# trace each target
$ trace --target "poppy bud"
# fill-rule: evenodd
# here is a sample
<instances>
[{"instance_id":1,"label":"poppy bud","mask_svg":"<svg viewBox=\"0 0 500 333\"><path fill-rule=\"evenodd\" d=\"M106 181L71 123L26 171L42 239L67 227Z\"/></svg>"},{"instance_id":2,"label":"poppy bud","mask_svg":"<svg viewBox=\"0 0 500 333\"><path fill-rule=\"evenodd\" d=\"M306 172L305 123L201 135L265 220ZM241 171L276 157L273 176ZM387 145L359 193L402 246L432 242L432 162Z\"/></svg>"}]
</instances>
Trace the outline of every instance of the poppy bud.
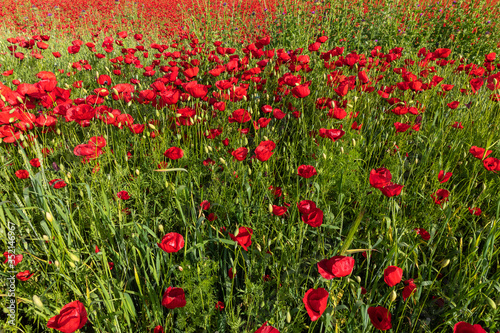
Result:
<instances>
[{"instance_id":1,"label":"poppy bud","mask_svg":"<svg viewBox=\"0 0 500 333\"><path fill-rule=\"evenodd\" d=\"M22 104L24 104L22 98L18 96L17 97L17 101Z\"/></svg>"},{"instance_id":2,"label":"poppy bud","mask_svg":"<svg viewBox=\"0 0 500 333\"><path fill-rule=\"evenodd\" d=\"M51 213L47 211L45 214L46 219L48 222L52 222L53 221L53 217Z\"/></svg>"},{"instance_id":3,"label":"poppy bud","mask_svg":"<svg viewBox=\"0 0 500 333\"><path fill-rule=\"evenodd\" d=\"M44 307L43 303L40 298L36 295L33 295L33 303L39 308L43 309Z\"/></svg>"},{"instance_id":4,"label":"poppy bud","mask_svg":"<svg viewBox=\"0 0 500 333\"><path fill-rule=\"evenodd\" d=\"M356 276L355 278L358 283L361 283L361 277L360 276Z\"/></svg>"},{"instance_id":5,"label":"poppy bud","mask_svg":"<svg viewBox=\"0 0 500 333\"><path fill-rule=\"evenodd\" d=\"M76 266L73 262L69 262L70 267L75 268Z\"/></svg>"},{"instance_id":6,"label":"poppy bud","mask_svg":"<svg viewBox=\"0 0 500 333\"><path fill-rule=\"evenodd\" d=\"M344 154L344 149L342 146L340 149L342 154Z\"/></svg>"},{"instance_id":7,"label":"poppy bud","mask_svg":"<svg viewBox=\"0 0 500 333\"><path fill-rule=\"evenodd\" d=\"M118 91L114 88L112 90L114 94L118 95Z\"/></svg>"},{"instance_id":8,"label":"poppy bud","mask_svg":"<svg viewBox=\"0 0 500 333\"><path fill-rule=\"evenodd\" d=\"M419 161L418 158L416 158L415 163L416 164L418 164Z\"/></svg>"},{"instance_id":9,"label":"poppy bud","mask_svg":"<svg viewBox=\"0 0 500 333\"><path fill-rule=\"evenodd\" d=\"M57 259L54 263L54 264L58 269L60 266L60 264L58 260Z\"/></svg>"},{"instance_id":10,"label":"poppy bud","mask_svg":"<svg viewBox=\"0 0 500 333\"><path fill-rule=\"evenodd\" d=\"M225 165L226 165L226 161L222 158L219 158L220 162Z\"/></svg>"},{"instance_id":11,"label":"poppy bud","mask_svg":"<svg viewBox=\"0 0 500 333\"><path fill-rule=\"evenodd\" d=\"M496 310L497 307L494 301L490 298L486 296L485 297L488 303L494 311L495 310Z\"/></svg>"},{"instance_id":12,"label":"poppy bud","mask_svg":"<svg viewBox=\"0 0 500 333\"><path fill-rule=\"evenodd\" d=\"M48 242L49 241L49 237L47 235L43 235L43 237L42 237L45 242Z\"/></svg>"},{"instance_id":13,"label":"poppy bud","mask_svg":"<svg viewBox=\"0 0 500 333\"><path fill-rule=\"evenodd\" d=\"M213 150L211 146L207 146L208 149L211 153Z\"/></svg>"},{"instance_id":14,"label":"poppy bud","mask_svg":"<svg viewBox=\"0 0 500 333\"><path fill-rule=\"evenodd\" d=\"M244 145L248 145L248 140L245 136L244 139Z\"/></svg>"},{"instance_id":15,"label":"poppy bud","mask_svg":"<svg viewBox=\"0 0 500 333\"><path fill-rule=\"evenodd\" d=\"M252 170L250 166L248 170L249 175L253 174L252 173Z\"/></svg>"},{"instance_id":16,"label":"poppy bud","mask_svg":"<svg viewBox=\"0 0 500 333\"><path fill-rule=\"evenodd\" d=\"M70 259L76 262L79 262L80 261L79 257L74 254L70 252L69 251L68 257L69 255Z\"/></svg>"},{"instance_id":17,"label":"poppy bud","mask_svg":"<svg viewBox=\"0 0 500 333\"><path fill-rule=\"evenodd\" d=\"M355 148L356 144L356 141L353 137L352 142L352 143Z\"/></svg>"},{"instance_id":18,"label":"poppy bud","mask_svg":"<svg viewBox=\"0 0 500 333\"><path fill-rule=\"evenodd\" d=\"M267 136L264 136L264 140L266 141L270 141L269 140Z\"/></svg>"},{"instance_id":19,"label":"poppy bud","mask_svg":"<svg viewBox=\"0 0 500 333\"><path fill-rule=\"evenodd\" d=\"M182 272L183 270L184 269L180 266L177 268L180 269L178 270Z\"/></svg>"},{"instance_id":20,"label":"poppy bud","mask_svg":"<svg viewBox=\"0 0 500 333\"><path fill-rule=\"evenodd\" d=\"M392 290L390 297L391 302L394 302L396 300L397 296L396 291L394 290Z\"/></svg>"},{"instance_id":21,"label":"poppy bud","mask_svg":"<svg viewBox=\"0 0 500 333\"><path fill-rule=\"evenodd\" d=\"M323 157L326 161L327 157L325 153L324 154L323 152Z\"/></svg>"},{"instance_id":22,"label":"poppy bud","mask_svg":"<svg viewBox=\"0 0 500 333\"><path fill-rule=\"evenodd\" d=\"M56 134L58 135L61 135L61 132L59 128L56 130Z\"/></svg>"},{"instance_id":23,"label":"poppy bud","mask_svg":"<svg viewBox=\"0 0 500 333\"><path fill-rule=\"evenodd\" d=\"M152 129L153 130L157 129L156 128L153 124L149 123L148 122L148 127Z\"/></svg>"},{"instance_id":24,"label":"poppy bud","mask_svg":"<svg viewBox=\"0 0 500 333\"><path fill-rule=\"evenodd\" d=\"M272 213L273 211L273 207L271 203L269 205L269 212Z\"/></svg>"},{"instance_id":25,"label":"poppy bud","mask_svg":"<svg viewBox=\"0 0 500 333\"><path fill-rule=\"evenodd\" d=\"M258 244L256 244L257 249L260 253L261 251L261 246Z\"/></svg>"},{"instance_id":26,"label":"poppy bud","mask_svg":"<svg viewBox=\"0 0 500 333\"><path fill-rule=\"evenodd\" d=\"M10 122L8 123L12 123L16 121L18 119L14 117L11 118L10 117L8 121Z\"/></svg>"},{"instance_id":27,"label":"poppy bud","mask_svg":"<svg viewBox=\"0 0 500 333\"><path fill-rule=\"evenodd\" d=\"M449 265L450 261L449 259L445 259L441 264L441 267L444 268Z\"/></svg>"},{"instance_id":28,"label":"poppy bud","mask_svg":"<svg viewBox=\"0 0 500 333\"><path fill-rule=\"evenodd\" d=\"M4 96L0 94L0 99L4 102L6 102L6 100Z\"/></svg>"},{"instance_id":29,"label":"poppy bud","mask_svg":"<svg viewBox=\"0 0 500 333\"><path fill-rule=\"evenodd\" d=\"M208 148L209 147L205 146L205 152L208 154L209 153Z\"/></svg>"},{"instance_id":30,"label":"poppy bud","mask_svg":"<svg viewBox=\"0 0 500 333\"><path fill-rule=\"evenodd\" d=\"M69 172L68 171L67 175L66 175L68 179L71 179L71 173Z\"/></svg>"},{"instance_id":31,"label":"poppy bud","mask_svg":"<svg viewBox=\"0 0 500 333\"><path fill-rule=\"evenodd\" d=\"M290 310L287 310L286 319L287 323L290 323L291 321L291 315L289 311Z\"/></svg>"},{"instance_id":32,"label":"poppy bud","mask_svg":"<svg viewBox=\"0 0 500 333\"><path fill-rule=\"evenodd\" d=\"M159 224L158 227L159 230L162 234L164 232L164 228L162 224Z\"/></svg>"}]
</instances>

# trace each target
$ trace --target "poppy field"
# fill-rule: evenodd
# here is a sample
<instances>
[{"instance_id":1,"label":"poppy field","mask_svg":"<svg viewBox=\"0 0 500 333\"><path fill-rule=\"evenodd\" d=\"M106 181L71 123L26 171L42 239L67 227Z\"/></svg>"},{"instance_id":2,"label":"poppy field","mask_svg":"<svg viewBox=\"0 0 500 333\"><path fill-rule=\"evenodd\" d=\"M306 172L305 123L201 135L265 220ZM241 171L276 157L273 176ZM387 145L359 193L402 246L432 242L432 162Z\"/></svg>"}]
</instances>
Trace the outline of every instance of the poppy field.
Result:
<instances>
[{"instance_id":1,"label":"poppy field","mask_svg":"<svg viewBox=\"0 0 500 333\"><path fill-rule=\"evenodd\" d=\"M119 0L28 1L8 0L0 10L0 241L3 248L0 329L9 332L242 332L249 333L356 332L430 332L479 333L500 331L500 47L497 1L273 1Z\"/></svg>"}]
</instances>

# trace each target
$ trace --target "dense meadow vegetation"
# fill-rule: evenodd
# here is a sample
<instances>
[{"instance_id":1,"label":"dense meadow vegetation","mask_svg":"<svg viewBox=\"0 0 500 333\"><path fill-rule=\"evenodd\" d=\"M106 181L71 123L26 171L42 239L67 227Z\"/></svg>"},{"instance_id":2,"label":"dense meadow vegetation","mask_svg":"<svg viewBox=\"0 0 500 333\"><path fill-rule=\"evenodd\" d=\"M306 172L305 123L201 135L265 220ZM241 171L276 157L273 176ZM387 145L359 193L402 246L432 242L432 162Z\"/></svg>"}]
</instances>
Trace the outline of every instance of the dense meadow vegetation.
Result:
<instances>
[{"instance_id":1,"label":"dense meadow vegetation","mask_svg":"<svg viewBox=\"0 0 500 333\"><path fill-rule=\"evenodd\" d=\"M254 332L258 333L345 332L498 332L500 328L500 66L499 9L496 1L330 1L62 0L6 0L0 10L0 236L3 253L0 329L15 332Z\"/></svg>"}]
</instances>

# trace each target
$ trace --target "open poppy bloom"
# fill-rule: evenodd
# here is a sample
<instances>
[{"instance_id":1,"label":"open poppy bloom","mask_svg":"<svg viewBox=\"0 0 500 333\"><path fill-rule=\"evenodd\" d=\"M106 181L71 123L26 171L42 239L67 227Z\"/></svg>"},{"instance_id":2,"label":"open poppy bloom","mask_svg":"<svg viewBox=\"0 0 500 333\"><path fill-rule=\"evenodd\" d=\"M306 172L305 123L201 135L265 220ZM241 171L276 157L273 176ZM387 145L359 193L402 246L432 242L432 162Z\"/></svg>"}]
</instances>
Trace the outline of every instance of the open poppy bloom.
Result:
<instances>
[{"instance_id":1,"label":"open poppy bloom","mask_svg":"<svg viewBox=\"0 0 500 333\"><path fill-rule=\"evenodd\" d=\"M72 302L65 305L61 310L59 314L49 319L47 326L49 328L55 329L61 332L66 333L72 333L82 328L86 324L88 319L86 310L84 304L77 300Z\"/></svg>"},{"instance_id":2,"label":"open poppy bloom","mask_svg":"<svg viewBox=\"0 0 500 333\"><path fill-rule=\"evenodd\" d=\"M389 311L384 307L380 306L376 307L369 307L367 311L370 318L370 320L374 327L380 330L388 330L392 328L391 317L391 315Z\"/></svg>"},{"instance_id":3,"label":"open poppy bloom","mask_svg":"<svg viewBox=\"0 0 500 333\"><path fill-rule=\"evenodd\" d=\"M303 300L305 306L308 314L311 320L314 321L318 320L326 309L328 300L329 293L323 288L319 288L317 289L309 289L305 294Z\"/></svg>"},{"instance_id":4,"label":"open poppy bloom","mask_svg":"<svg viewBox=\"0 0 500 333\"><path fill-rule=\"evenodd\" d=\"M329 280L336 278L344 277L352 273L353 267L355 262L354 258L345 256L335 256L329 259L324 259L317 263L318 270L322 277Z\"/></svg>"}]
</instances>

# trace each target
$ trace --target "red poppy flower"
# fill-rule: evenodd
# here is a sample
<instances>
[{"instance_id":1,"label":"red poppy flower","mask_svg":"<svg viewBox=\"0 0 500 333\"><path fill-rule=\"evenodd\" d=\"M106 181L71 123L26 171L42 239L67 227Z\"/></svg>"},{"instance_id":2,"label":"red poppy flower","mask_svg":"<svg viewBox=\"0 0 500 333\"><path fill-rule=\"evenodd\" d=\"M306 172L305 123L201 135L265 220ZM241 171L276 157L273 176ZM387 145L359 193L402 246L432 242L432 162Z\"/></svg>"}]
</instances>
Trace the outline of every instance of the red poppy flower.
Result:
<instances>
[{"instance_id":1,"label":"red poppy flower","mask_svg":"<svg viewBox=\"0 0 500 333\"><path fill-rule=\"evenodd\" d=\"M251 237L253 233L253 229L246 227L239 227L238 232L236 236L230 233L229 234L233 241L237 242L238 244L242 246L245 251L248 251L248 248L251 244Z\"/></svg>"},{"instance_id":2,"label":"red poppy flower","mask_svg":"<svg viewBox=\"0 0 500 333\"><path fill-rule=\"evenodd\" d=\"M237 272L235 271L237 270L233 270L232 266L228 271L228 277L231 279L233 279L235 276Z\"/></svg>"},{"instance_id":3,"label":"red poppy flower","mask_svg":"<svg viewBox=\"0 0 500 333\"><path fill-rule=\"evenodd\" d=\"M247 122L251 120L251 117L248 111L244 109L238 109L234 111L233 111L231 116L229 117L228 118L229 123L237 122L239 123L243 123Z\"/></svg>"},{"instance_id":4,"label":"red poppy flower","mask_svg":"<svg viewBox=\"0 0 500 333\"><path fill-rule=\"evenodd\" d=\"M30 271L29 270L25 270L27 271L17 273L16 276L17 279L21 281L26 281L31 278L34 273L30 273Z\"/></svg>"},{"instance_id":5,"label":"red poppy flower","mask_svg":"<svg viewBox=\"0 0 500 333\"><path fill-rule=\"evenodd\" d=\"M302 165L298 167L298 175L304 178L310 178L315 175L317 175L317 172L314 166L308 165Z\"/></svg>"},{"instance_id":6,"label":"red poppy flower","mask_svg":"<svg viewBox=\"0 0 500 333\"><path fill-rule=\"evenodd\" d=\"M458 101L454 101L447 104L447 106L451 109L455 109L459 106L459 102Z\"/></svg>"},{"instance_id":7,"label":"red poppy flower","mask_svg":"<svg viewBox=\"0 0 500 333\"><path fill-rule=\"evenodd\" d=\"M431 196L435 203L436 204L440 205L445 202L448 201L448 198L450 194L448 190L444 189L440 189L436 191L436 193L431 194Z\"/></svg>"},{"instance_id":8,"label":"red poppy flower","mask_svg":"<svg viewBox=\"0 0 500 333\"><path fill-rule=\"evenodd\" d=\"M7 251L3 253L6 258L3 264L8 263L9 259L10 259L14 266L17 266L23 259L23 255L19 254L20 255L13 255Z\"/></svg>"},{"instance_id":9,"label":"red poppy flower","mask_svg":"<svg viewBox=\"0 0 500 333\"><path fill-rule=\"evenodd\" d=\"M414 230L416 231L417 235L420 235L423 240L428 241L430 239L430 235L429 232L422 228L415 228Z\"/></svg>"},{"instance_id":10,"label":"red poppy flower","mask_svg":"<svg viewBox=\"0 0 500 333\"><path fill-rule=\"evenodd\" d=\"M448 181L452 175L451 171L445 174L443 170L440 170L439 174L438 175L438 179L440 183L444 183Z\"/></svg>"},{"instance_id":11,"label":"red poppy flower","mask_svg":"<svg viewBox=\"0 0 500 333\"><path fill-rule=\"evenodd\" d=\"M488 157L492 152L492 150L489 150L485 152L485 150L486 149L475 146L472 146L469 151L474 157L478 159L482 159Z\"/></svg>"},{"instance_id":12,"label":"red poppy flower","mask_svg":"<svg viewBox=\"0 0 500 333\"><path fill-rule=\"evenodd\" d=\"M323 222L323 219L324 215L322 210L318 208L314 208L313 210L312 208L308 214L302 214L301 217L302 221L312 227L316 228L321 226Z\"/></svg>"},{"instance_id":13,"label":"red poppy flower","mask_svg":"<svg viewBox=\"0 0 500 333\"><path fill-rule=\"evenodd\" d=\"M386 197L392 197L400 195L401 191L404 186L402 185L390 183L388 185L384 187L379 189Z\"/></svg>"},{"instance_id":14,"label":"red poppy flower","mask_svg":"<svg viewBox=\"0 0 500 333\"><path fill-rule=\"evenodd\" d=\"M384 280L389 287L392 287L401 282L403 271L402 269L396 266L388 266L384 271Z\"/></svg>"},{"instance_id":15,"label":"red poppy flower","mask_svg":"<svg viewBox=\"0 0 500 333\"><path fill-rule=\"evenodd\" d=\"M379 168L377 169L373 169L371 170L369 180L372 187L381 189L389 184L392 178L392 176L389 170L385 168Z\"/></svg>"},{"instance_id":16,"label":"red poppy flower","mask_svg":"<svg viewBox=\"0 0 500 333\"><path fill-rule=\"evenodd\" d=\"M453 333L486 333L486 331L478 324L473 325L465 322L459 322L454 325L454 329Z\"/></svg>"},{"instance_id":17,"label":"red poppy flower","mask_svg":"<svg viewBox=\"0 0 500 333\"><path fill-rule=\"evenodd\" d=\"M485 158L483 161L483 165L486 170L495 172L500 170L500 159L499 159L492 157L488 157L490 158Z\"/></svg>"},{"instance_id":18,"label":"red poppy flower","mask_svg":"<svg viewBox=\"0 0 500 333\"><path fill-rule=\"evenodd\" d=\"M301 85L296 86L293 88L292 89L292 95L296 98L303 98L307 97L310 93L309 85L312 83L310 81L306 83Z\"/></svg>"},{"instance_id":19,"label":"red poppy flower","mask_svg":"<svg viewBox=\"0 0 500 333\"><path fill-rule=\"evenodd\" d=\"M316 205L313 201L309 200L304 200L298 203L297 204L298 209L301 214L309 214L312 210L316 209Z\"/></svg>"},{"instance_id":20,"label":"red poppy flower","mask_svg":"<svg viewBox=\"0 0 500 333\"><path fill-rule=\"evenodd\" d=\"M127 191L121 191L117 193L117 197L123 200L127 200L131 198L130 197Z\"/></svg>"},{"instance_id":21,"label":"red poppy flower","mask_svg":"<svg viewBox=\"0 0 500 333\"><path fill-rule=\"evenodd\" d=\"M470 214L478 216L480 216L482 212L482 210L478 207L471 208L469 207L468 209L470 213Z\"/></svg>"},{"instance_id":22,"label":"red poppy flower","mask_svg":"<svg viewBox=\"0 0 500 333\"><path fill-rule=\"evenodd\" d=\"M255 152L257 159L263 162L267 161L274 153L272 151L276 146L275 142L268 140L270 141L265 141L261 142L257 148L256 147Z\"/></svg>"},{"instance_id":23,"label":"red poppy flower","mask_svg":"<svg viewBox=\"0 0 500 333\"><path fill-rule=\"evenodd\" d=\"M180 308L185 306L186 305L186 301L185 297L184 290L181 288L168 287L163 295L161 304L167 308L170 309Z\"/></svg>"},{"instance_id":24,"label":"red poppy flower","mask_svg":"<svg viewBox=\"0 0 500 333\"><path fill-rule=\"evenodd\" d=\"M344 277L352 273L353 267L355 262L354 258L345 256L335 256L329 259L324 259L317 263L318 270L322 277L329 280L336 278Z\"/></svg>"},{"instance_id":25,"label":"red poppy flower","mask_svg":"<svg viewBox=\"0 0 500 333\"><path fill-rule=\"evenodd\" d=\"M374 327L380 330L388 330L392 328L391 317L391 315L389 311L384 307L380 306L376 307L369 307L367 311L370 318L370 320Z\"/></svg>"},{"instance_id":26,"label":"red poppy flower","mask_svg":"<svg viewBox=\"0 0 500 333\"><path fill-rule=\"evenodd\" d=\"M205 200L203 200L200 205L200 206L203 210L207 210L209 209L211 204L210 203L209 201Z\"/></svg>"},{"instance_id":27,"label":"red poppy flower","mask_svg":"<svg viewBox=\"0 0 500 333\"><path fill-rule=\"evenodd\" d=\"M287 208L286 206L280 207L282 206L272 205L272 211L273 215L277 216L281 216L285 214L287 212Z\"/></svg>"},{"instance_id":28,"label":"red poppy flower","mask_svg":"<svg viewBox=\"0 0 500 333\"><path fill-rule=\"evenodd\" d=\"M304 294L303 302L306 308L307 312L310 317L311 321L315 321L319 319L326 309L329 295L328 291L323 288L316 289L310 289Z\"/></svg>"},{"instance_id":29,"label":"red poppy flower","mask_svg":"<svg viewBox=\"0 0 500 333\"><path fill-rule=\"evenodd\" d=\"M221 311L225 308L225 304L221 301L218 301L216 304L215 308L220 311Z\"/></svg>"},{"instance_id":30,"label":"red poppy flower","mask_svg":"<svg viewBox=\"0 0 500 333\"><path fill-rule=\"evenodd\" d=\"M49 186L53 187L55 189L59 189L64 187L68 185L63 181L65 180L59 179L54 179L50 181L49 182Z\"/></svg>"},{"instance_id":31,"label":"red poppy flower","mask_svg":"<svg viewBox=\"0 0 500 333\"><path fill-rule=\"evenodd\" d=\"M241 147L235 150L231 153L234 158L239 161L243 161L247 156L248 152L248 149L245 147Z\"/></svg>"},{"instance_id":32,"label":"red poppy flower","mask_svg":"<svg viewBox=\"0 0 500 333\"><path fill-rule=\"evenodd\" d=\"M158 247L162 249L164 251L168 253L174 253L180 251L184 246L184 239L182 235L174 232L173 232L166 234L162 239L160 243L157 243Z\"/></svg>"},{"instance_id":33,"label":"red poppy flower","mask_svg":"<svg viewBox=\"0 0 500 333\"><path fill-rule=\"evenodd\" d=\"M160 325L159 325L155 327L153 333L164 333L164 330L162 326Z\"/></svg>"},{"instance_id":34,"label":"red poppy flower","mask_svg":"<svg viewBox=\"0 0 500 333\"><path fill-rule=\"evenodd\" d=\"M22 169L17 171L16 170L15 174L17 178L21 179L25 179L29 178L29 172L26 170Z\"/></svg>"},{"instance_id":35,"label":"red poppy flower","mask_svg":"<svg viewBox=\"0 0 500 333\"><path fill-rule=\"evenodd\" d=\"M268 327L267 322L265 322L261 327L254 332L255 333L280 333L279 330L269 325Z\"/></svg>"},{"instance_id":36,"label":"red poppy flower","mask_svg":"<svg viewBox=\"0 0 500 333\"><path fill-rule=\"evenodd\" d=\"M35 159L30 160L30 163L32 166L37 168L41 166L40 162L38 158L33 158Z\"/></svg>"},{"instance_id":37,"label":"red poppy flower","mask_svg":"<svg viewBox=\"0 0 500 333\"><path fill-rule=\"evenodd\" d=\"M64 333L72 333L82 328L86 324L88 319L86 310L84 304L77 300L72 302L65 305L61 310L59 314L49 319L47 326L48 328L52 328Z\"/></svg>"},{"instance_id":38,"label":"red poppy flower","mask_svg":"<svg viewBox=\"0 0 500 333\"><path fill-rule=\"evenodd\" d=\"M413 279L410 279L403 282L406 284L407 284L404 288L402 294L404 300L406 301L406 299L412 295L416 290L417 287L413 281Z\"/></svg>"},{"instance_id":39,"label":"red poppy flower","mask_svg":"<svg viewBox=\"0 0 500 333\"><path fill-rule=\"evenodd\" d=\"M175 160L182 158L184 155L184 153L182 149L177 147L171 147L165 151L164 156L170 159Z\"/></svg>"}]
</instances>

